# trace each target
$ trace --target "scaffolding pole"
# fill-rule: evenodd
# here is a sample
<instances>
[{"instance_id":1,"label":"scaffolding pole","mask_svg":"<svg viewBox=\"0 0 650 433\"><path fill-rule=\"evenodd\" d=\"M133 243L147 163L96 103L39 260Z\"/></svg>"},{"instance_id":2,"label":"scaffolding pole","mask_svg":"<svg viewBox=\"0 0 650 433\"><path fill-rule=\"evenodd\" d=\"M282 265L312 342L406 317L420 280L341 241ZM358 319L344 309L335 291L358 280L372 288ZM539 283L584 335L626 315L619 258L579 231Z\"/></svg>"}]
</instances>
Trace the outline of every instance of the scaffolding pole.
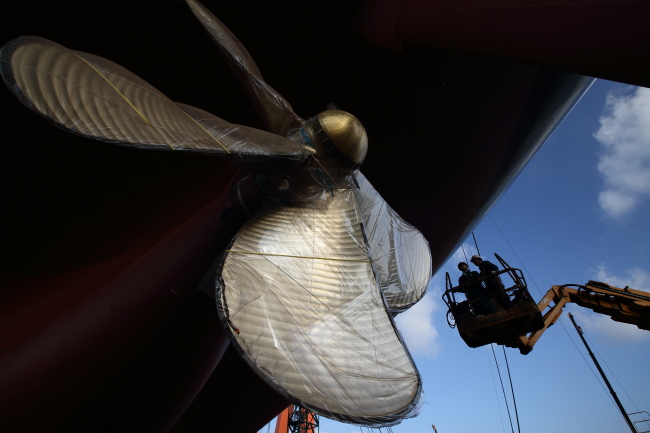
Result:
<instances>
[{"instance_id":1,"label":"scaffolding pole","mask_svg":"<svg viewBox=\"0 0 650 433\"><path fill-rule=\"evenodd\" d=\"M571 313L568 313L568 316L572 322L581 339L598 370L601 375L622 415L625 419L632 433L639 433L631 421L626 412L622 404L618 398L615 392L601 367L600 366L595 356L591 350L584 337L581 327L577 325Z\"/></svg>"}]
</instances>

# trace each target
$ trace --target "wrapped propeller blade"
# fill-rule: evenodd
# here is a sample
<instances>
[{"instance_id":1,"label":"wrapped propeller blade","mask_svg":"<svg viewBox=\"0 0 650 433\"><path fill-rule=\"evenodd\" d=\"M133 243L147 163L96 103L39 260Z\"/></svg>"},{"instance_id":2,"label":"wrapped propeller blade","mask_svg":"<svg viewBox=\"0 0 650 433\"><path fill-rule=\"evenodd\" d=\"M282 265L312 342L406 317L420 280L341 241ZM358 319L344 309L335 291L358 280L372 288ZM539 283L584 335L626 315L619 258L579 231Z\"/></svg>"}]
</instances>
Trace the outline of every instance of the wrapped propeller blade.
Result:
<instances>
[{"instance_id":1,"label":"wrapped propeller blade","mask_svg":"<svg viewBox=\"0 0 650 433\"><path fill-rule=\"evenodd\" d=\"M362 425L392 425L415 413L421 396L420 376L388 312L374 276L362 230L361 215L351 190L338 190L334 197L328 194L304 195L291 201L268 202L237 235L226 255L218 278L217 299L221 317L241 355L261 377L291 401L330 418Z\"/></svg>"},{"instance_id":2,"label":"wrapped propeller blade","mask_svg":"<svg viewBox=\"0 0 650 433\"><path fill-rule=\"evenodd\" d=\"M209 133L221 142L227 143L229 151L227 158L234 164L249 171L265 174L274 174L287 172L293 169L305 160L309 156L315 153L314 149L306 145L285 138L269 132L246 126L232 124L203 110L183 104L177 104L183 111Z\"/></svg>"},{"instance_id":3,"label":"wrapped propeller blade","mask_svg":"<svg viewBox=\"0 0 650 433\"><path fill-rule=\"evenodd\" d=\"M29 36L20 38L3 45L0 55L2 75L7 85L23 104L62 128L79 135L98 140L148 149L181 150L230 156L231 161L244 167L262 172L285 171L297 165L312 153L308 148L285 138L268 132L233 124L196 108L175 103L149 84L121 66L104 58L71 50L46 39Z\"/></svg>"},{"instance_id":4,"label":"wrapped propeller blade","mask_svg":"<svg viewBox=\"0 0 650 433\"><path fill-rule=\"evenodd\" d=\"M186 0L192 11L216 41L240 79L271 132L233 124L197 108L175 102L126 69L101 57L68 49L46 39L30 36L13 40L0 49L0 70L7 86L23 104L65 130L92 139L146 149L179 150L218 155L249 171L268 174L268 201L236 235L217 269L217 311L235 346L257 374L292 402L334 419L369 426L389 426L418 413L422 380L393 322L393 315L410 307L423 296L431 271L430 251L422 235L392 211L361 173L357 191L352 178L366 156L368 137L360 121L350 113L328 109L305 122L296 115L288 102L267 84L247 51L229 30L195 0Z\"/></svg>"},{"instance_id":5,"label":"wrapped propeller blade","mask_svg":"<svg viewBox=\"0 0 650 433\"><path fill-rule=\"evenodd\" d=\"M195 16L211 36L224 55L243 86L258 112L269 130L279 135L286 136L290 130L301 126L301 120L294 112L289 102L265 82L259 69L246 49L230 30L208 10L196 0L186 0L188 5Z\"/></svg>"},{"instance_id":6,"label":"wrapped propeller blade","mask_svg":"<svg viewBox=\"0 0 650 433\"><path fill-rule=\"evenodd\" d=\"M73 51L51 41L36 37L23 37L5 44L2 49L2 73L6 83L22 103L64 129L80 135L105 141L132 145L145 148L182 149L227 153L227 148L189 118L171 101L146 82L113 62L90 54Z\"/></svg>"},{"instance_id":7,"label":"wrapped propeller blade","mask_svg":"<svg viewBox=\"0 0 650 433\"><path fill-rule=\"evenodd\" d=\"M360 189L353 189L362 215L374 268L389 309L394 314L405 311L419 301L425 293L432 274L431 255L428 243L422 234L412 226L404 221L383 199L366 178L359 172L356 178Z\"/></svg>"}]
</instances>

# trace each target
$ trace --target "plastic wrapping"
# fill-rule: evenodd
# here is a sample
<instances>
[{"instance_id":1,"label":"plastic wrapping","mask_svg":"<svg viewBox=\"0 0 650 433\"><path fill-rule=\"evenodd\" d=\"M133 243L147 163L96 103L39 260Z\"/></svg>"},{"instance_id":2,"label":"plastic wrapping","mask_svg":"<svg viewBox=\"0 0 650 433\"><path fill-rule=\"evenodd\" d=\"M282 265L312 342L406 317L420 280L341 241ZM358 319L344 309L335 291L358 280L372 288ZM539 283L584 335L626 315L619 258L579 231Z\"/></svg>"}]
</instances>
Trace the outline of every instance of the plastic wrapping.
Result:
<instances>
[{"instance_id":1,"label":"plastic wrapping","mask_svg":"<svg viewBox=\"0 0 650 433\"><path fill-rule=\"evenodd\" d=\"M193 0L186 0L191 10L213 39L224 55L243 86L265 124L269 130L285 137L292 129L299 128L302 122L286 99L265 82L259 69L246 49L229 29L218 20L213 14L197 1Z\"/></svg>"},{"instance_id":2,"label":"plastic wrapping","mask_svg":"<svg viewBox=\"0 0 650 433\"><path fill-rule=\"evenodd\" d=\"M419 301L425 293L430 280L432 272L431 255L428 243L422 234L393 211L362 174L358 173L356 178L359 185L358 189L353 190L361 211L375 271L390 311L395 314L405 311Z\"/></svg>"},{"instance_id":3,"label":"plastic wrapping","mask_svg":"<svg viewBox=\"0 0 650 433\"><path fill-rule=\"evenodd\" d=\"M388 312L375 278L362 228L362 217L351 189L339 189L333 196L323 189L321 194L297 191L290 200L270 201L239 232L227 253L220 273L217 294L220 315L244 359L273 387L293 402L328 417L342 421L374 426L394 424L415 412L421 395L420 376Z\"/></svg>"},{"instance_id":4,"label":"plastic wrapping","mask_svg":"<svg viewBox=\"0 0 650 433\"><path fill-rule=\"evenodd\" d=\"M227 155L232 162L261 172L283 170L297 165L312 153L309 149L283 137L264 131L232 124L201 110L174 102L143 80L119 65L100 57L71 50L46 39L30 36L16 39L4 45L0 54L3 78L8 86L23 104L62 128L79 135L108 142L131 145L135 147L166 150L180 150ZM277 162L277 167L267 168ZM262 160L266 161L265 166L260 164Z\"/></svg>"},{"instance_id":5,"label":"plastic wrapping","mask_svg":"<svg viewBox=\"0 0 650 433\"><path fill-rule=\"evenodd\" d=\"M230 123L203 110L188 105L176 103L182 110L206 131L221 142L227 143L228 153L225 157L234 164L249 171L266 174L274 174L288 172L305 161L307 157L316 153L313 148L274 134L254 128Z\"/></svg>"},{"instance_id":6,"label":"plastic wrapping","mask_svg":"<svg viewBox=\"0 0 650 433\"><path fill-rule=\"evenodd\" d=\"M376 272L390 311L395 314L405 311L421 299L425 292L432 274L431 255L427 242L419 231L401 219L386 203L362 174L357 176L360 188L355 191L367 230L369 244ZM235 35L208 10L195 0L186 0L192 11L226 57L269 129L279 134L290 136L298 142L301 138L297 131L304 121L297 116L289 103L263 80L261 72L248 52Z\"/></svg>"},{"instance_id":7,"label":"plastic wrapping","mask_svg":"<svg viewBox=\"0 0 650 433\"><path fill-rule=\"evenodd\" d=\"M7 85L23 104L66 131L93 139L146 149L181 150L218 155L252 172L270 174L268 201L235 236L218 269L217 301L220 318L242 356L260 376L289 400L328 417L367 426L391 425L417 413L422 394L420 376L391 318L422 298L431 274L431 255L424 237L395 213L357 170L366 154L367 136L357 117L333 109L305 121L298 117L286 100L265 83L252 58L230 31L196 1L187 0L190 8L219 45L272 133L232 124L203 110L174 102L140 78L111 61L89 54L73 51L48 40L31 36L19 38L2 47L0 69Z\"/></svg>"}]
</instances>

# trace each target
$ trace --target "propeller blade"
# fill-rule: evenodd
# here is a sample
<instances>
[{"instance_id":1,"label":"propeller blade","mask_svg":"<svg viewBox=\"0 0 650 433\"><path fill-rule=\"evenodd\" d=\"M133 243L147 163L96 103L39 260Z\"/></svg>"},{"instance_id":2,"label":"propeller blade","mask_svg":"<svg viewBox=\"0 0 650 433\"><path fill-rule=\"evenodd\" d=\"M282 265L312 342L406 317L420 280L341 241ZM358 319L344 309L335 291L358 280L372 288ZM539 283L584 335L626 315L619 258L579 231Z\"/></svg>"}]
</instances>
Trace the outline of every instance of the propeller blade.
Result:
<instances>
[{"instance_id":1,"label":"propeller blade","mask_svg":"<svg viewBox=\"0 0 650 433\"><path fill-rule=\"evenodd\" d=\"M259 114L270 131L285 137L291 129L298 128L302 125L302 120L294 112L290 104L278 93L264 81L262 75L249 53L232 32L207 9L196 0L186 0L191 10L213 39L225 56L250 98Z\"/></svg>"},{"instance_id":2,"label":"propeller blade","mask_svg":"<svg viewBox=\"0 0 650 433\"><path fill-rule=\"evenodd\" d=\"M129 145L142 148L185 150L223 154L228 154L228 148L183 112L175 103L142 79L115 63L94 55L70 50L54 42L38 37L28 36L16 39L4 45L0 53L1 71L6 84L22 103L61 128L82 136L108 142Z\"/></svg>"},{"instance_id":3,"label":"propeller blade","mask_svg":"<svg viewBox=\"0 0 650 433\"><path fill-rule=\"evenodd\" d=\"M223 155L240 167L264 173L283 172L295 167L314 152L309 147L268 132L230 123L200 109L174 102L146 82L119 65L100 57L71 50L46 39L30 36L19 38L4 45L0 51L1 71L7 85L23 104L65 130L92 139L150 149L182 150Z\"/></svg>"},{"instance_id":4,"label":"propeller blade","mask_svg":"<svg viewBox=\"0 0 650 433\"><path fill-rule=\"evenodd\" d=\"M415 414L421 394L420 376L387 310L373 272L364 238L359 210L351 190L340 189L334 197L326 193L300 197L291 201L270 201L240 230L226 254L217 281L217 302L220 316L235 345L259 376L291 401L329 418L368 426L391 425Z\"/></svg>"},{"instance_id":5,"label":"propeller blade","mask_svg":"<svg viewBox=\"0 0 650 433\"><path fill-rule=\"evenodd\" d=\"M357 180L360 188L353 191L359 206L363 220L374 268L389 309L393 314L403 312L419 301L424 295L432 275L432 261L428 242L418 230L406 222L389 206L365 177L358 171Z\"/></svg>"},{"instance_id":6,"label":"propeller blade","mask_svg":"<svg viewBox=\"0 0 650 433\"><path fill-rule=\"evenodd\" d=\"M241 125L232 124L203 110L188 105L176 103L185 113L219 141L225 144L229 150L228 159L234 164L249 171L265 174L275 174L284 173L296 167L309 156L315 153L314 148L304 144L293 141L273 133Z\"/></svg>"}]
</instances>

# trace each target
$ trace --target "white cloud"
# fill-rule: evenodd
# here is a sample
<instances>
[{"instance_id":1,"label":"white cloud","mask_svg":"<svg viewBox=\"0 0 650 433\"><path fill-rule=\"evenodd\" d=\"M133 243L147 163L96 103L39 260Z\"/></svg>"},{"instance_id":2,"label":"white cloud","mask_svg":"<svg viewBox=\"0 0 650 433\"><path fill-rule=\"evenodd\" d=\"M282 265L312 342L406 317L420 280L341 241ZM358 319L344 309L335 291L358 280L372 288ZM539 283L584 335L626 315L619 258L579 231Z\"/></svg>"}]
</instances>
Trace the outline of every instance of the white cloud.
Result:
<instances>
[{"instance_id":1,"label":"white cloud","mask_svg":"<svg viewBox=\"0 0 650 433\"><path fill-rule=\"evenodd\" d=\"M587 335L596 335L605 342L610 345L617 346L646 341L650 341L650 332L640 329L635 325L613 321L609 316L599 314L586 310L573 310L572 313L575 317L577 323L583 328Z\"/></svg>"},{"instance_id":2,"label":"white cloud","mask_svg":"<svg viewBox=\"0 0 650 433\"><path fill-rule=\"evenodd\" d=\"M430 283L429 292L418 303L407 311L396 317L397 326L401 333L409 350L413 354L417 354L432 358L436 357L440 353L439 342L439 334L433 323L433 315L441 309L434 297L434 290L431 290L431 285Z\"/></svg>"},{"instance_id":3,"label":"white cloud","mask_svg":"<svg viewBox=\"0 0 650 433\"><path fill-rule=\"evenodd\" d=\"M640 329L634 325L614 321L608 316L592 312L587 309L571 306L571 311L575 316L578 323L587 333L597 335L609 344L616 345L635 343L642 341L650 341L650 332ZM645 291L650 291L650 274L644 270L638 268L628 269L623 276L614 275L609 273L605 266L601 264L597 266L593 274L593 279L599 281L609 284L616 287L623 288L627 286L633 289Z\"/></svg>"},{"instance_id":4,"label":"white cloud","mask_svg":"<svg viewBox=\"0 0 650 433\"><path fill-rule=\"evenodd\" d=\"M632 212L641 200L650 197L650 89L638 88L631 94L630 90L635 88L629 86L626 94L608 94L604 113L599 120L601 128L593 135L601 144L601 155L597 166L604 179L604 187L599 196L599 203L606 216L616 220Z\"/></svg>"},{"instance_id":5,"label":"white cloud","mask_svg":"<svg viewBox=\"0 0 650 433\"><path fill-rule=\"evenodd\" d=\"M621 288L628 286L633 289L650 292L650 274L641 268L633 268L626 270L624 276L617 276L609 273L607 270L605 265L601 264L597 266L597 267L594 273L595 275L594 279L598 281L604 282L613 286Z\"/></svg>"}]
</instances>

